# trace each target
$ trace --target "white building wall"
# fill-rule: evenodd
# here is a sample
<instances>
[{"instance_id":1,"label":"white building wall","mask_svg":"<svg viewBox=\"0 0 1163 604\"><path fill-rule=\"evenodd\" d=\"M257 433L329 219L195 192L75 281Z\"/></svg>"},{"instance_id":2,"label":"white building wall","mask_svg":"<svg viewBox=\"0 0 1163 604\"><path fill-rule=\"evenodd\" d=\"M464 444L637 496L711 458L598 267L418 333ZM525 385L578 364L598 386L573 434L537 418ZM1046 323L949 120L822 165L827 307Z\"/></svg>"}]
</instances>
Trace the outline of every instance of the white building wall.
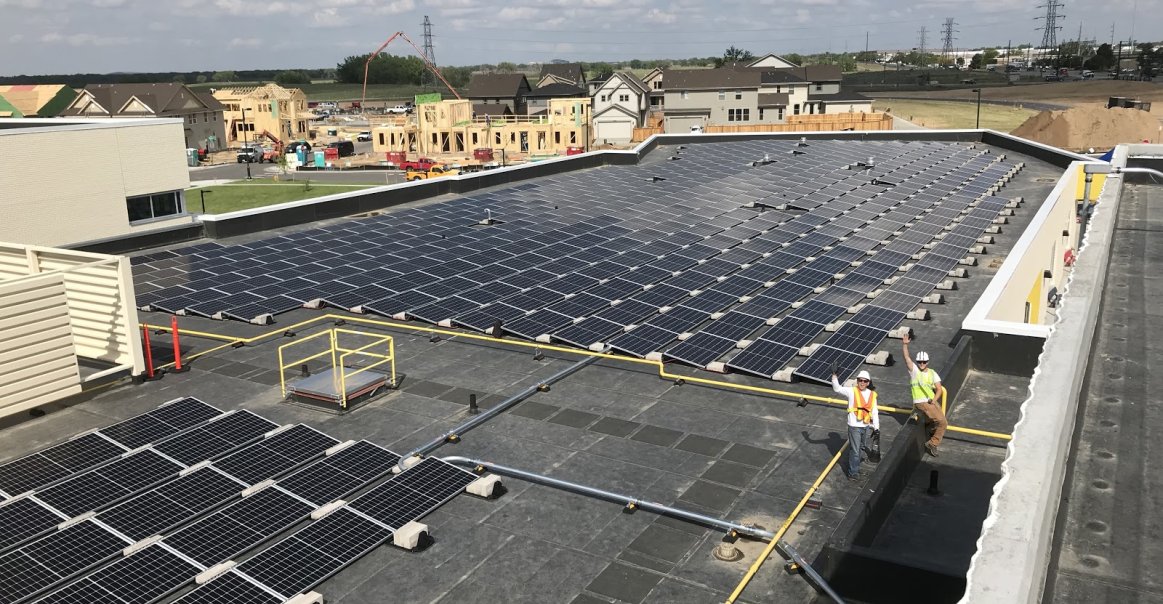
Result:
<instances>
[{"instance_id":1,"label":"white building wall","mask_svg":"<svg viewBox=\"0 0 1163 604\"><path fill-rule=\"evenodd\" d=\"M641 115L646 107L642 94L629 86L616 76L612 76L595 94L593 100L593 114L596 115L610 106L617 105L637 115ZM626 101L621 100L623 94L627 97Z\"/></svg>"},{"instance_id":2,"label":"white building wall","mask_svg":"<svg viewBox=\"0 0 1163 604\"><path fill-rule=\"evenodd\" d=\"M130 224L126 201L128 197L183 190L189 187L182 119L154 119L144 120L93 120L88 122L56 120L0 120L0 157L6 162L0 173L0 240L28 244L58 246L126 235L139 231L192 222L187 214ZM50 124L44 127L15 127L14 121L26 126Z\"/></svg>"}]
</instances>

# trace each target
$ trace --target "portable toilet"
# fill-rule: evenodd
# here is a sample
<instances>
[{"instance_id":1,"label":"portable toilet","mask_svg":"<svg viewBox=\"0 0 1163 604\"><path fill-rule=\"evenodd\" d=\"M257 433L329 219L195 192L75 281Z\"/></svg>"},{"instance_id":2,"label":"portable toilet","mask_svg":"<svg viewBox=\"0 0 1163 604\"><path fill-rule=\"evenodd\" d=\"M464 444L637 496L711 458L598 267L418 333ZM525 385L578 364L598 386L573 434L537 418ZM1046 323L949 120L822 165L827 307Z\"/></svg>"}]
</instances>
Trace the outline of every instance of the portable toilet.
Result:
<instances>
[{"instance_id":1,"label":"portable toilet","mask_svg":"<svg viewBox=\"0 0 1163 604\"><path fill-rule=\"evenodd\" d=\"M187 163L189 167L195 167L199 165L199 152L197 148L186 148L187 158Z\"/></svg>"},{"instance_id":2,"label":"portable toilet","mask_svg":"<svg viewBox=\"0 0 1163 604\"><path fill-rule=\"evenodd\" d=\"M325 159L325 153L322 151L314 151L314 166L317 168L323 168L326 166Z\"/></svg>"}]
</instances>

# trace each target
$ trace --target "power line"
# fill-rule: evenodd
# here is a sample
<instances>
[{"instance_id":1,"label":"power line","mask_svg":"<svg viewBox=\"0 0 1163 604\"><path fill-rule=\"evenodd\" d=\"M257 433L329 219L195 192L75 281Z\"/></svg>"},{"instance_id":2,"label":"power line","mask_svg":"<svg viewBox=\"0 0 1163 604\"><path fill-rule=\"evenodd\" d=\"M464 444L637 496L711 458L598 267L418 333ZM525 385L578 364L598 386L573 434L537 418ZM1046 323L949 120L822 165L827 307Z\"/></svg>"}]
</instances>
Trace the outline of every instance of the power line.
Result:
<instances>
[{"instance_id":1,"label":"power line","mask_svg":"<svg viewBox=\"0 0 1163 604\"><path fill-rule=\"evenodd\" d=\"M426 62L430 65L436 66L432 36L432 25L429 17L425 14L423 24L423 51ZM425 69L423 83L428 86L436 86L435 74L429 69Z\"/></svg>"},{"instance_id":2,"label":"power line","mask_svg":"<svg viewBox=\"0 0 1163 604\"><path fill-rule=\"evenodd\" d=\"M919 31L918 53L921 58L918 60L924 61L924 55L926 54L927 42L927 28L924 26L922 26Z\"/></svg>"},{"instance_id":3,"label":"power line","mask_svg":"<svg viewBox=\"0 0 1163 604\"><path fill-rule=\"evenodd\" d=\"M953 41L957 38L953 35L958 32L955 28L955 22L953 17L949 17L945 21L942 28L943 45L942 52L942 57L944 61L949 61L953 51Z\"/></svg>"},{"instance_id":4,"label":"power line","mask_svg":"<svg viewBox=\"0 0 1163 604\"><path fill-rule=\"evenodd\" d=\"M1034 19L1043 21L1042 26L1035 29L1043 31L1043 37L1041 47L1057 54L1057 31L1063 28L1057 23L1061 19L1065 19L1066 15L1058 13L1058 9L1064 7L1064 4L1056 0L1045 0L1045 4L1036 6L1039 8L1044 8L1046 12L1043 16Z\"/></svg>"}]
</instances>

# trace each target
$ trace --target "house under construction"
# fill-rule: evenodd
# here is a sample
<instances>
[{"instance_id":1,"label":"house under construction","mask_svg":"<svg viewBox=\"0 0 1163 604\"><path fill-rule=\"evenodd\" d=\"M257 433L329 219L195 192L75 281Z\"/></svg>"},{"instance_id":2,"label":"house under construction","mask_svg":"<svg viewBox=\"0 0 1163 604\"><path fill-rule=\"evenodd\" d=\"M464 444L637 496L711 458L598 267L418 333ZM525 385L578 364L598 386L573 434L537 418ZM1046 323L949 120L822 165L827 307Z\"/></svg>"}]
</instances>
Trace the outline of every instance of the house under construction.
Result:
<instances>
[{"instance_id":1,"label":"house under construction","mask_svg":"<svg viewBox=\"0 0 1163 604\"><path fill-rule=\"evenodd\" d=\"M511 158L518 156L565 155L571 148L587 149L591 136L589 97L549 99L548 111L537 116L514 115L476 115L471 100L444 100L418 105L415 116L407 120L373 127L373 148L375 152L410 152L425 155L454 154L470 154L479 149L489 149L495 152L503 152Z\"/></svg>"}]
</instances>

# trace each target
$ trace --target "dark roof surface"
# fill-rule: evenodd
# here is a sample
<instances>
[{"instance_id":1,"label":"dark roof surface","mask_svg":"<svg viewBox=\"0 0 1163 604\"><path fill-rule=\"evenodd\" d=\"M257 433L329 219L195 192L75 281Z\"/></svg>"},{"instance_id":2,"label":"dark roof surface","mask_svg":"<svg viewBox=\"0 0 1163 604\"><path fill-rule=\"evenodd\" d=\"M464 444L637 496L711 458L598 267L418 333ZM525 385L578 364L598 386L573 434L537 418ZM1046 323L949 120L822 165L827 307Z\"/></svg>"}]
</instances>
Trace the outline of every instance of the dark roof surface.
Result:
<instances>
[{"instance_id":1,"label":"dark roof surface","mask_svg":"<svg viewBox=\"0 0 1163 604\"><path fill-rule=\"evenodd\" d=\"M850 101L865 102L870 102L872 100L858 92L841 90L841 92L833 94L816 94L810 93L807 99L812 100L830 102Z\"/></svg>"},{"instance_id":2,"label":"dark roof surface","mask_svg":"<svg viewBox=\"0 0 1163 604\"><path fill-rule=\"evenodd\" d=\"M512 115L513 113L508 105L498 103L496 104L474 104L473 107L474 114L478 116L497 116Z\"/></svg>"},{"instance_id":3,"label":"dark roof surface","mask_svg":"<svg viewBox=\"0 0 1163 604\"><path fill-rule=\"evenodd\" d=\"M588 97L588 92L584 89L576 85L560 83L554 83L534 89L526 94L526 98L554 98L559 97L563 98L576 97Z\"/></svg>"},{"instance_id":4,"label":"dark roof surface","mask_svg":"<svg viewBox=\"0 0 1163 604\"><path fill-rule=\"evenodd\" d=\"M222 111L222 105L215 100L213 105L205 98L210 96L197 93L181 83L153 83L151 84L93 84L85 87L84 91L90 93L96 102L109 111L111 115L143 115L139 113L121 113L121 109L130 99L135 97L148 106L158 116L182 115L207 111ZM61 115L78 115L78 112L70 108L62 111ZM194 101L197 107L187 107L190 100Z\"/></svg>"},{"instance_id":5,"label":"dark roof surface","mask_svg":"<svg viewBox=\"0 0 1163 604\"><path fill-rule=\"evenodd\" d=\"M758 107L785 106L789 103L789 93L760 93L758 96Z\"/></svg>"},{"instance_id":6,"label":"dark roof surface","mask_svg":"<svg viewBox=\"0 0 1163 604\"><path fill-rule=\"evenodd\" d=\"M669 90L698 89L710 89L734 87L741 88L758 88L761 83L762 69L747 68L720 68L716 69L690 69L666 70L663 76L664 87Z\"/></svg>"},{"instance_id":7,"label":"dark roof surface","mask_svg":"<svg viewBox=\"0 0 1163 604\"><path fill-rule=\"evenodd\" d=\"M467 87L466 95L470 98L514 98L520 95L522 87L529 89L529 84L524 74L481 73L473 75Z\"/></svg>"},{"instance_id":8,"label":"dark roof surface","mask_svg":"<svg viewBox=\"0 0 1163 604\"><path fill-rule=\"evenodd\" d=\"M548 75L551 75L571 81L576 82L585 82L584 72L580 63L563 63L559 64L549 64L543 65L539 79L543 78Z\"/></svg>"}]
</instances>

